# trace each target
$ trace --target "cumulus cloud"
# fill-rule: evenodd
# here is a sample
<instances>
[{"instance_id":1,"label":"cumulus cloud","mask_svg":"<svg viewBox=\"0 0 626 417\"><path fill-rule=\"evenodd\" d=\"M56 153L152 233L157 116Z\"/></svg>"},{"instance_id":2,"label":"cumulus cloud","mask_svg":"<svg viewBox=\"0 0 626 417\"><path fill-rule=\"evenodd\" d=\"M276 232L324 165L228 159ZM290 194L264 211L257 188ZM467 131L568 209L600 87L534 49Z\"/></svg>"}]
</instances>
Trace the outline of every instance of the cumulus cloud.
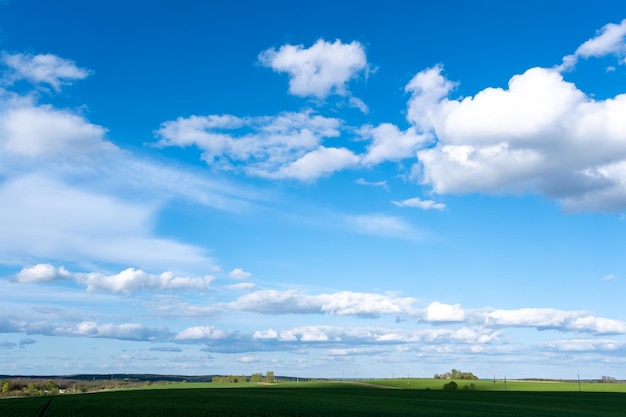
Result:
<instances>
[{"instance_id":1,"label":"cumulus cloud","mask_svg":"<svg viewBox=\"0 0 626 417\"><path fill-rule=\"evenodd\" d=\"M250 175L269 178L293 178L301 180L310 180L357 162L356 157L348 150L341 148L327 148L322 146L323 139L340 137L341 120L324 117L307 110L299 113L284 113L274 116L240 118L230 115L193 116L163 123L155 133L159 139L156 145L161 147L174 146L184 147L194 145L203 151L202 158L213 168L227 170L241 170Z\"/></svg>"},{"instance_id":2,"label":"cumulus cloud","mask_svg":"<svg viewBox=\"0 0 626 417\"><path fill-rule=\"evenodd\" d=\"M427 308L424 317L426 321L439 323L450 322L461 322L465 320L465 313L459 304L450 305L438 302L432 302Z\"/></svg>"},{"instance_id":3,"label":"cumulus cloud","mask_svg":"<svg viewBox=\"0 0 626 417\"><path fill-rule=\"evenodd\" d=\"M63 266L56 268L49 264L38 264L31 267L26 267L19 271L14 278L14 281L22 283L41 282L48 282L58 280L68 280L72 278L72 274L67 271Z\"/></svg>"},{"instance_id":4,"label":"cumulus cloud","mask_svg":"<svg viewBox=\"0 0 626 417\"><path fill-rule=\"evenodd\" d=\"M206 290L215 277L209 275L202 277L179 277L170 272L165 272L158 275L150 274L138 269L129 268L117 274L109 275L98 273L70 273L63 267L56 268L49 264L38 264L32 267L26 267L16 274L14 280L19 283L36 282L45 282L62 279L66 280L71 279L85 286L90 291L96 290L127 294L135 291L144 290Z\"/></svg>"},{"instance_id":5,"label":"cumulus cloud","mask_svg":"<svg viewBox=\"0 0 626 417\"><path fill-rule=\"evenodd\" d=\"M392 201L393 204L399 207L408 207L417 208L425 210L443 210L446 208L446 204L436 202L432 200L422 200L418 198L413 198L400 201Z\"/></svg>"},{"instance_id":6,"label":"cumulus cloud","mask_svg":"<svg viewBox=\"0 0 626 417\"><path fill-rule=\"evenodd\" d=\"M574 311L545 308L497 309L490 308L474 309L465 309L459 304L452 305L434 301L425 309L419 311L416 315L421 321L435 324L452 323L465 323L488 328L534 328L538 330L554 330L564 332L586 333L599 335L618 334L626 334L626 322L609 318L597 317L587 311Z\"/></svg>"},{"instance_id":7,"label":"cumulus cloud","mask_svg":"<svg viewBox=\"0 0 626 417\"><path fill-rule=\"evenodd\" d=\"M626 206L626 143L622 139L626 133L626 119L620 116L626 111L626 94L599 101L591 99L571 83L564 81L560 73L552 69L534 68L511 78L507 89L488 88L471 97L455 100L446 98L451 85L442 74L442 67L434 67L417 75L406 88L413 93L409 103L409 120L421 130L433 132L437 139L436 146L417 151L422 183L430 185L436 193L501 192L538 192L556 199L568 210L615 210Z\"/></svg>"},{"instance_id":8,"label":"cumulus cloud","mask_svg":"<svg viewBox=\"0 0 626 417\"><path fill-rule=\"evenodd\" d=\"M90 71L79 67L71 60L64 59L52 54L39 54L35 55L22 53L11 54L4 51L0 57L0 62L10 69L9 73L5 75L6 81L10 83L20 79L24 79L36 84L47 84L55 90L60 91L62 85L70 85L72 81L86 78L90 75Z\"/></svg>"},{"instance_id":9,"label":"cumulus cloud","mask_svg":"<svg viewBox=\"0 0 626 417\"><path fill-rule=\"evenodd\" d=\"M245 271L241 268L234 268L229 274L231 278L240 280L251 279L252 277L252 273Z\"/></svg>"},{"instance_id":10,"label":"cumulus cloud","mask_svg":"<svg viewBox=\"0 0 626 417\"><path fill-rule=\"evenodd\" d=\"M264 65L278 72L283 72L289 74L289 93L303 97L309 96L324 98L331 94L347 95L346 83L360 74L368 72L368 65L364 48L360 43L355 41L346 44L338 40L332 43L320 39L308 49L301 45L283 45L278 50L271 48L259 54L259 61Z\"/></svg>"},{"instance_id":11,"label":"cumulus cloud","mask_svg":"<svg viewBox=\"0 0 626 417\"><path fill-rule=\"evenodd\" d=\"M360 133L364 139L371 141L367 148L367 152L363 157L363 164L369 166L381 163L387 161L396 161L408 158L414 158L418 150L422 148L425 142L429 140L429 135L418 134L415 128L410 128L405 131L400 131L398 127L389 123L385 123L375 127L367 126L361 128Z\"/></svg>"},{"instance_id":12,"label":"cumulus cloud","mask_svg":"<svg viewBox=\"0 0 626 417\"><path fill-rule=\"evenodd\" d=\"M212 326L194 326L181 331L175 336L175 340L180 341L198 341L217 340L224 339L228 337L232 336L233 333L222 330Z\"/></svg>"},{"instance_id":13,"label":"cumulus cloud","mask_svg":"<svg viewBox=\"0 0 626 417\"><path fill-rule=\"evenodd\" d=\"M282 291L270 290L264 290L247 294L230 303L229 307L235 310L251 311L264 314L327 314L340 316L349 315L364 317L377 317L384 314L414 314L413 304L415 299L408 297L400 297L384 294L352 292L346 291L334 293L314 295L308 295L301 291L293 290Z\"/></svg>"}]
</instances>

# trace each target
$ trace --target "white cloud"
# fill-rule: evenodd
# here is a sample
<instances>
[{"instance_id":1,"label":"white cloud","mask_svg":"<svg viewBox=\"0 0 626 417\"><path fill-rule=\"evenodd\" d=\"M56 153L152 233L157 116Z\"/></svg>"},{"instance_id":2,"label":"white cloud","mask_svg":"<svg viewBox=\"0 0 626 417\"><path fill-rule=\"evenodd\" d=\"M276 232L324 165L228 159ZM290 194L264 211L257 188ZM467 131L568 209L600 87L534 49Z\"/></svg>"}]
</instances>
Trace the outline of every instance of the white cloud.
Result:
<instances>
[{"instance_id":1,"label":"white cloud","mask_svg":"<svg viewBox=\"0 0 626 417\"><path fill-rule=\"evenodd\" d=\"M4 104L8 106L0 112L0 149L15 155L50 159L54 157L68 158L77 155L91 154L117 150L115 146L104 140L106 131L103 127L91 124L83 118L69 112L55 109L50 106L39 106L19 100L14 99Z\"/></svg>"},{"instance_id":2,"label":"white cloud","mask_svg":"<svg viewBox=\"0 0 626 417\"><path fill-rule=\"evenodd\" d=\"M389 187L386 180L382 181L371 182L366 180L362 178L360 178L356 180L355 181L356 184L375 187L379 187L389 191Z\"/></svg>"},{"instance_id":3,"label":"white cloud","mask_svg":"<svg viewBox=\"0 0 626 417\"><path fill-rule=\"evenodd\" d=\"M368 65L364 48L360 43L355 41L345 44L338 40L332 43L320 39L315 44L308 48L304 48L303 45L283 45L278 50L271 48L259 54L259 61L264 65L270 67L278 72L285 72L290 76L289 89L290 94L304 97L309 96L324 98L331 94L346 95L346 83L363 72L367 73Z\"/></svg>"},{"instance_id":4,"label":"white cloud","mask_svg":"<svg viewBox=\"0 0 626 417\"><path fill-rule=\"evenodd\" d=\"M443 66L437 64L437 66L421 71L414 76L405 88L406 92L411 93L411 97L409 101L407 119L413 123L417 128L418 133L426 133L431 131L434 123L434 119L438 117L436 113L440 104L457 85L443 76Z\"/></svg>"},{"instance_id":5,"label":"white cloud","mask_svg":"<svg viewBox=\"0 0 626 417\"><path fill-rule=\"evenodd\" d=\"M245 357L240 357L238 360L238 362L243 363L257 363L261 361L259 358L251 356L243 356Z\"/></svg>"},{"instance_id":6,"label":"white cloud","mask_svg":"<svg viewBox=\"0 0 626 417\"><path fill-rule=\"evenodd\" d=\"M445 95L449 93L451 84L441 75L441 66L419 73L407 87L413 94L409 102L409 120L424 131L430 130L437 136L437 145L417 152L422 175L421 181L438 193L497 192L539 192L556 199L568 210L615 210L626 206L626 143L622 139L626 134L626 94L599 101L593 100L570 83L566 82L556 70L534 68L511 78L508 89L488 88L471 97L460 100L449 100Z\"/></svg>"},{"instance_id":7,"label":"white cloud","mask_svg":"<svg viewBox=\"0 0 626 417\"><path fill-rule=\"evenodd\" d=\"M602 279L605 281L612 281L618 279L618 277L617 276L613 274L609 274Z\"/></svg>"},{"instance_id":8,"label":"white cloud","mask_svg":"<svg viewBox=\"0 0 626 417\"><path fill-rule=\"evenodd\" d=\"M168 340L172 338L172 334L166 327L155 327L137 323L124 323L120 324L110 323L102 324L92 321L84 321L71 325L64 325L47 321L45 322L30 322L23 317L17 320L0 320L0 332L21 333L32 335L62 336L79 337L106 338L137 341L153 341Z\"/></svg>"},{"instance_id":9,"label":"white cloud","mask_svg":"<svg viewBox=\"0 0 626 417\"><path fill-rule=\"evenodd\" d=\"M256 331L253 335L254 340L268 341L272 340L283 343L333 343L345 346L352 344L404 344L408 343L415 344L440 344L451 343L484 344L496 341L501 333L489 330L464 328L456 329L423 329L411 330L382 327L351 327L329 326L304 326L285 330L269 329L265 331Z\"/></svg>"},{"instance_id":10,"label":"white cloud","mask_svg":"<svg viewBox=\"0 0 626 417\"><path fill-rule=\"evenodd\" d=\"M413 304L415 300L414 298L372 293L363 293L346 291L326 294L308 295L301 291L291 290L284 291L267 290L263 291L257 291L240 297L229 305L230 309L250 311L266 314L327 314L339 316L351 315L365 317L375 317L385 314L396 315L400 314L407 315L414 314Z\"/></svg>"},{"instance_id":11,"label":"white cloud","mask_svg":"<svg viewBox=\"0 0 626 417\"><path fill-rule=\"evenodd\" d=\"M141 290L194 290L203 291L207 289L214 278L209 275L202 277L183 277L177 276L170 272L165 272L158 275L154 274L150 274L138 269L129 268L115 275L107 275L99 273L75 274L77 280L86 286L88 290L96 290L109 291L117 293L128 293Z\"/></svg>"},{"instance_id":12,"label":"white cloud","mask_svg":"<svg viewBox=\"0 0 626 417\"><path fill-rule=\"evenodd\" d=\"M71 279L72 275L63 266L56 268L49 264L38 264L31 267L25 267L15 276L14 280L21 283L44 282L48 282L58 280L66 280Z\"/></svg>"},{"instance_id":13,"label":"white cloud","mask_svg":"<svg viewBox=\"0 0 626 417\"><path fill-rule=\"evenodd\" d=\"M227 286L230 289L244 291L250 291L255 289L258 287L254 284L249 282L244 282L235 284Z\"/></svg>"},{"instance_id":14,"label":"white cloud","mask_svg":"<svg viewBox=\"0 0 626 417\"><path fill-rule=\"evenodd\" d=\"M217 340L224 339L232 335L232 332L228 332L217 328L212 326L196 326L185 329L180 332L175 336L175 340L182 341L198 341Z\"/></svg>"},{"instance_id":15,"label":"white cloud","mask_svg":"<svg viewBox=\"0 0 626 417\"><path fill-rule=\"evenodd\" d=\"M165 272L159 275L151 274L133 268L129 268L117 274L109 275L98 273L70 273L63 267L56 268L49 264L38 264L32 267L23 268L15 277L15 281L20 283L37 282L47 282L55 280L67 280L71 279L86 286L89 291L95 290L108 291L116 293L128 293L141 290L206 290L214 278L210 276L200 277L179 277L170 272Z\"/></svg>"},{"instance_id":16,"label":"white cloud","mask_svg":"<svg viewBox=\"0 0 626 417\"><path fill-rule=\"evenodd\" d=\"M451 322L463 322L465 319L465 313L459 304L450 305L435 301L427 307L424 317L426 321L438 323Z\"/></svg>"},{"instance_id":17,"label":"white cloud","mask_svg":"<svg viewBox=\"0 0 626 417\"><path fill-rule=\"evenodd\" d=\"M550 329L571 332L580 332L598 334L626 334L626 322L623 321L593 316L586 312L582 311L569 311L547 308L523 308L514 310L494 310L486 312L484 316L484 325L488 326L503 327L532 327L542 330ZM479 317L483 313L478 313Z\"/></svg>"},{"instance_id":18,"label":"white cloud","mask_svg":"<svg viewBox=\"0 0 626 417\"><path fill-rule=\"evenodd\" d=\"M86 78L90 75L90 71L77 67L74 62L51 54L42 54L34 55L21 53L11 54L3 52L1 56L0 61L12 71L7 75L9 83L21 79L25 79L36 84L47 84L57 91L60 91L62 85L68 85L74 80L78 80Z\"/></svg>"},{"instance_id":19,"label":"white cloud","mask_svg":"<svg viewBox=\"0 0 626 417\"><path fill-rule=\"evenodd\" d=\"M588 40L578 47L574 54L564 57L562 65L558 69L562 71L572 69L579 58L601 57L612 54L617 55L622 61L622 63L626 62L625 54L626 56L626 18L619 24L609 23L599 30L596 36Z\"/></svg>"},{"instance_id":20,"label":"white cloud","mask_svg":"<svg viewBox=\"0 0 626 417\"><path fill-rule=\"evenodd\" d=\"M158 138L157 147L178 146L183 147L194 145L203 151L202 158L214 168L226 170L241 170L250 175L273 178L292 178L304 180L310 180L357 162L356 156L346 149L321 147L323 139L339 137L342 122L338 119L324 117L307 110L299 113L283 113L276 116L240 118L229 115L193 116L163 123L159 129L155 132Z\"/></svg>"},{"instance_id":21,"label":"white cloud","mask_svg":"<svg viewBox=\"0 0 626 417\"><path fill-rule=\"evenodd\" d=\"M574 339L572 340L562 340L548 343L547 346L552 349L567 352L578 352L619 351L626 348L626 342L606 339Z\"/></svg>"},{"instance_id":22,"label":"white cloud","mask_svg":"<svg viewBox=\"0 0 626 417\"><path fill-rule=\"evenodd\" d=\"M392 201L393 204L399 207L408 207L417 208L425 210L432 210L430 209L439 210L444 210L446 207L446 205L442 203L438 203L432 200L422 200L418 198L413 198L400 201Z\"/></svg>"},{"instance_id":23,"label":"white cloud","mask_svg":"<svg viewBox=\"0 0 626 417\"><path fill-rule=\"evenodd\" d=\"M0 235L0 263L10 264L29 263L34 259L55 259L62 262L103 262L128 265L132 264L143 268L185 271L189 269L208 269L213 263L200 249L170 240L151 237L150 228L156 207L122 201L115 198L72 187L51 179L32 175L0 183L0 200L12 203L0 205L0 217L3 231Z\"/></svg>"},{"instance_id":24,"label":"white cloud","mask_svg":"<svg viewBox=\"0 0 626 417\"><path fill-rule=\"evenodd\" d=\"M369 107L360 99L355 97L351 97L350 96L349 101L350 106L358 109L364 114L368 114L369 112Z\"/></svg>"},{"instance_id":25,"label":"white cloud","mask_svg":"<svg viewBox=\"0 0 626 417\"><path fill-rule=\"evenodd\" d=\"M361 128L360 133L364 138L372 140L363 159L363 164L368 166L378 164L387 161L396 161L408 158L414 158L417 152L429 138L428 135L418 134L415 128L410 128L405 131L401 131L393 124L385 123L375 127L367 126Z\"/></svg>"},{"instance_id":26,"label":"white cloud","mask_svg":"<svg viewBox=\"0 0 626 417\"><path fill-rule=\"evenodd\" d=\"M245 271L241 268L234 268L229 274L231 278L243 280L252 278L252 274L249 272Z\"/></svg>"},{"instance_id":27,"label":"white cloud","mask_svg":"<svg viewBox=\"0 0 626 417\"><path fill-rule=\"evenodd\" d=\"M330 174L348 167L356 166L359 162L359 157L349 150L344 148L327 148L322 146L306 154L297 160L283 167L276 172L266 175L271 178L291 178L303 181L312 181L317 179L321 176Z\"/></svg>"}]
</instances>

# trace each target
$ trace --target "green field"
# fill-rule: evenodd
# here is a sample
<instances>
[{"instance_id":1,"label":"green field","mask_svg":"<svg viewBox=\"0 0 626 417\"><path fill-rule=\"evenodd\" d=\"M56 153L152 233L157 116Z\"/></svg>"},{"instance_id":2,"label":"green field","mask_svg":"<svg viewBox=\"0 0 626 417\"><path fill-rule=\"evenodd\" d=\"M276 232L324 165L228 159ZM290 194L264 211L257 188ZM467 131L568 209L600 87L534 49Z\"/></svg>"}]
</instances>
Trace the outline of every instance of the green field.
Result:
<instances>
[{"instance_id":1,"label":"green field","mask_svg":"<svg viewBox=\"0 0 626 417\"><path fill-rule=\"evenodd\" d=\"M510 380L505 383L501 380L482 380L455 380L461 390L464 385L474 384L476 390L483 391L525 391L548 392L578 392L579 390L585 392L617 392L626 393L626 384L620 383L609 384L611 383L583 382L579 385L578 382L534 381L528 381ZM407 379L397 378L395 379L367 380L368 383L404 389L427 389L440 390L447 381L438 379L421 379L415 378Z\"/></svg>"},{"instance_id":2,"label":"green field","mask_svg":"<svg viewBox=\"0 0 626 417\"><path fill-rule=\"evenodd\" d=\"M339 416L346 417L367 416L492 417L499 416L522 417L601 417L626 416L626 394L606 392L548 391L461 391L449 392L432 389L384 389L348 383L283 383L270 386L238 383L239 389L216 387L208 388L209 384L176 384L151 387L146 389L112 391L89 394L64 395L0 400L0 417L10 417L135 416L139 417L178 416L197 417L246 416ZM412 382L425 384L428 380L386 380L386 382Z\"/></svg>"}]
</instances>

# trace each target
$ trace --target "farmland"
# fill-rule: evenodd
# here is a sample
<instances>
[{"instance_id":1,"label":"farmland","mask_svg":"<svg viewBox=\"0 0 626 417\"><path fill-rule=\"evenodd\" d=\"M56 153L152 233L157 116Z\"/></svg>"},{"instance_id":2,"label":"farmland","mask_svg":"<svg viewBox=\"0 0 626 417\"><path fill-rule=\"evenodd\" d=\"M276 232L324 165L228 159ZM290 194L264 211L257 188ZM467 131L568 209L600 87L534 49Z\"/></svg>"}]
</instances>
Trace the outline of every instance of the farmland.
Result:
<instances>
[{"instance_id":1,"label":"farmland","mask_svg":"<svg viewBox=\"0 0 626 417\"><path fill-rule=\"evenodd\" d=\"M48 396L15 399L11 398L0 400L0 415L4 417L53 417L129 415L136 416L303 416L422 416L489 417L493 416L574 417L599 417L626 416L626 395L622 384L612 385L622 388L622 392L582 392L567 390L573 387L554 383L518 382L527 389L514 391L515 382L509 382L511 390L506 391L486 390L487 384L496 385L491 381L477 381L476 390L448 392L440 389L427 389L433 380L399 380L376 380L371 383L390 386L414 383L412 389L382 389L368 384L336 383L281 383L273 385L239 384L237 388L225 388L220 384L173 384L142 389L111 391L87 394ZM609 384L601 384L605 389Z\"/></svg>"}]
</instances>

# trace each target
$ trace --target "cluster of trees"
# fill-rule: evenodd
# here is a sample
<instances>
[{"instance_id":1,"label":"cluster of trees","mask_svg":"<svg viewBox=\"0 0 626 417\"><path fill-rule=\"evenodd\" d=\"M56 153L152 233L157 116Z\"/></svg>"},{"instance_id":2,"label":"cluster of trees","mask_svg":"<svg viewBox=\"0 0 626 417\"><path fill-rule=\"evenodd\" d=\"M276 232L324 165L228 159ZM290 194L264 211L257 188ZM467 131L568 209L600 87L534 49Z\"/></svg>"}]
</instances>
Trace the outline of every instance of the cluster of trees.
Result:
<instances>
[{"instance_id":1,"label":"cluster of trees","mask_svg":"<svg viewBox=\"0 0 626 417\"><path fill-rule=\"evenodd\" d=\"M265 376L261 373L252 374L249 378L245 375L237 376L232 375L226 376L216 376L212 378L212 382L219 383L247 383L245 382L259 383L263 382L268 383L275 383L275 376L273 371L267 371Z\"/></svg>"},{"instance_id":2,"label":"cluster of trees","mask_svg":"<svg viewBox=\"0 0 626 417\"><path fill-rule=\"evenodd\" d=\"M461 370L453 369L449 372L446 372L442 374L435 374L434 377L436 379L453 379L472 380L476 380L479 378L470 372L462 372Z\"/></svg>"},{"instance_id":3,"label":"cluster of trees","mask_svg":"<svg viewBox=\"0 0 626 417\"><path fill-rule=\"evenodd\" d=\"M602 376L600 382L603 383L616 383L618 382L616 378L609 376Z\"/></svg>"},{"instance_id":4,"label":"cluster of trees","mask_svg":"<svg viewBox=\"0 0 626 417\"><path fill-rule=\"evenodd\" d=\"M146 382L123 380L94 380L54 379L20 377L0 380L0 396L6 397L25 396L34 396L55 395L63 393L78 393L91 392L108 389L141 386Z\"/></svg>"},{"instance_id":5,"label":"cluster of trees","mask_svg":"<svg viewBox=\"0 0 626 417\"><path fill-rule=\"evenodd\" d=\"M450 382L444 384L443 386L443 390L446 391L455 391L459 389L459 385L455 382L454 381L450 381ZM474 391L475 389L475 384L473 383L468 384L470 385L466 384L462 387L462 390L468 391L466 390Z\"/></svg>"},{"instance_id":6,"label":"cluster of trees","mask_svg":"<svg viewBox=\"0 0 626 417\"><path fill-rule=\"evenodd\" d=\"M248 380L247 376L243 375L238 376L234 375L230 375L228 376L216 376L212 378L212 382L215 383L246 383Z\"/></svg>"}]
</instances>

